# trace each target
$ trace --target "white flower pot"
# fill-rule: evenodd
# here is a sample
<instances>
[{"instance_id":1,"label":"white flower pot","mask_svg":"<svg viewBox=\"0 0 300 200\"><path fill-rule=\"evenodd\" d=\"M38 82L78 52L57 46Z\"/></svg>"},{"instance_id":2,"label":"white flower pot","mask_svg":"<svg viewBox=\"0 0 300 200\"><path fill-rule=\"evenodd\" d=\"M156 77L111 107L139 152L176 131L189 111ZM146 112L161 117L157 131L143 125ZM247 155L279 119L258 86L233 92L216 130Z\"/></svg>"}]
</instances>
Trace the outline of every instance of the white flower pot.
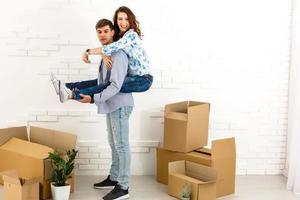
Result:
<instances>
[{"instance_id":1,"label":"white flower pot","mask_svg":"<svg viewBox=\"0 0 300 200\"><path fill-rule=\"evenodd\" d=\"M181 200L190 200L190 198L188 197L182 197Z\"/></svg>"},{"instance_id":2,"label":"white flower pot","mask_svg":"<svg viewBox=\"0 0 300 200\"><path fill-rule=\"evenodd\" d=\"M70 190L70 185L64 186L54 186L51 182L51 186L52 198L54 200L69 200Z\"/></svg>"}]
</instances>

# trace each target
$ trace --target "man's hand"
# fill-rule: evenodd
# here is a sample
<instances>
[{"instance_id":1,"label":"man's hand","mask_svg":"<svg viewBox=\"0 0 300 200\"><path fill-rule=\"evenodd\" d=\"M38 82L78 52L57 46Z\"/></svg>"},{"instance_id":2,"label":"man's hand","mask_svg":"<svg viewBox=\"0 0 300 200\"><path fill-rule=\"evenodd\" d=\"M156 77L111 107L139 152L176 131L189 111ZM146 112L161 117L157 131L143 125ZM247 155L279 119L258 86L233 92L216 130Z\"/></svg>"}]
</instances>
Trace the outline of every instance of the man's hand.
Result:
<instances>
[{"instance_id":1,"label":"man's hand","mask_svg":"<svg viewBox=\"0 0 300 200\"><path fill-rule=\"evenodd\" d=\"M91 96L87 95L80 94L80 96L83 98L79 100L79 102L84 103L91 103L91 99L92 101Z\"/></svg>"},{"instance_id":2,"label":"man's hand","mask_svg":"<svg viewBox=\"0 0 300 200\"><path fill-rule=\"evenodd\" d=\"M91 63L91 61L89 59L88 55L86 51L84 51L82 55L82 61L84 61L86 63Z\"/></svg>"}]
</instances>

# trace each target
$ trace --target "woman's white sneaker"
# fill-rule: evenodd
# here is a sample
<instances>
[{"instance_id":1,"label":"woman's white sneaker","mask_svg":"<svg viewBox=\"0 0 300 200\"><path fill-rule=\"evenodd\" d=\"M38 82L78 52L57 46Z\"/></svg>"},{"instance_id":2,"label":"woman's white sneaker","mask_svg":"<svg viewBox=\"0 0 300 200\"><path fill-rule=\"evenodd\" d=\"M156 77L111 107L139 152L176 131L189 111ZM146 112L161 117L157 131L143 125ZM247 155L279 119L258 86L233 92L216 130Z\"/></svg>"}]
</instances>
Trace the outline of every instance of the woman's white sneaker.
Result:
<instances>
[{"instance_id":1,"label":"woman's white sneaker","mask_svg":"<svg viewBox=\"0 0 300 200\"><path fill-rule=\"evenodd\" d=\"M53 72L50 73L50 74L50 79L52 83L54 88L57 95L59 95L59 79L58 81Z\"/></svg>"},{"instance_id":2,"label":"woman's white sneaker","mask_svg":"<svg viewBox=\"0 0 300 200\"><path fill-rule=\"evenodd\" d=\"M59 80L58 80L59 96L60 102L62 103L68 100L69 99L71 99L72 93L72 91L66 87L63 81Z\"/></svg>"}]
</instances>

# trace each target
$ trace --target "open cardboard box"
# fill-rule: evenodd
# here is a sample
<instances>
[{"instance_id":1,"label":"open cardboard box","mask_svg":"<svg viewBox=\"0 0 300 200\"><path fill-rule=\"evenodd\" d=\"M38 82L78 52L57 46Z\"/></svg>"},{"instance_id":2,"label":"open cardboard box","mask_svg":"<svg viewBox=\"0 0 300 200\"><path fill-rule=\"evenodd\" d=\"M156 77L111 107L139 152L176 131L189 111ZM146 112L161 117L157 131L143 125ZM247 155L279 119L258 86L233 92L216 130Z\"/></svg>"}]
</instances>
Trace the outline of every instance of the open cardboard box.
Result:
<instances>
[{"instance_id":1,"label":"open cardboard box","mask_svg":"<svg viewBox=\"0 0 300 200\"><path fill-rule=\"evenodd\" d=\"M168 184L168 163L173 161L184 160L193 162L214 168L217 172L218 176L217 177L216 187L217 197L219 197L231 194L235 192L235 182L236 160L236 155L235 138L228 138L226 139L212 140L212 149L202 148L195 151L188 153L184 153L171 151L158 147L157 150L157 181L163 184Z\"/></svg>"},{"instance_id":2,"label":"open cardboard box","mask_svg":"<svg viewBox=\"0 0 300 200\"><path fill-rule=\"evenodd\" d=\"M216 200L216 185L217 173L215 169L199 164L187 161L182 160L180 161L169 162L168 167L169 174L168 193L170 195L181 199L184 186L186 183L189 187L190 195L191 195L190 200Z\"/></svg>"},{"instance_id":3,"label":"open cardboard box","mask_svg":"<svg viewBox=\"0 0 300 200\"><path fill-rule=\"evenodd\" d=\"M4 185L3 200L39 200L39 182L40 178L39 177L30 179L25 179L19 178L17 171L13 170L14 171L7 171L3 172L0 174L3 178L4 181Z\"/></svg>"},{"instance_id":4,"label":"open cardboard box","mask_svg":"<svg viewBox=\"0 0 300 200\"><path fill-rule=\"evenodd\" d=\"M28 136L26 127L16 127L12 128L0 129L0 172L10 170L15 170L18 172L19 176L25 179L30 179L36 177L40 177L40 198L46 199L51 197L50 181L51 171L51 166L49 161L47 160L48 152L52 152L55 150L62 154L64 154L66 150L75 149L77 137L76 135L54 130L35 127L29 127L29 138ZM74 192L74 172L69 182L71 186L71 192ZM0 184L4 181L0 178Z\"/></svg>"},{"instance_id":5,"label":"open cardboard box","mask_svg":"<svg viewBox=\"0 0 300 200\"><path fill-rule=\"evenodd\" d=\"M208 139L208 131L210 103L191 101L185 101L181 102L165 105L164 122L164 140L163 147L168 150L180 152L189 152L207 145Z\"/></svg>"}]
</instances>

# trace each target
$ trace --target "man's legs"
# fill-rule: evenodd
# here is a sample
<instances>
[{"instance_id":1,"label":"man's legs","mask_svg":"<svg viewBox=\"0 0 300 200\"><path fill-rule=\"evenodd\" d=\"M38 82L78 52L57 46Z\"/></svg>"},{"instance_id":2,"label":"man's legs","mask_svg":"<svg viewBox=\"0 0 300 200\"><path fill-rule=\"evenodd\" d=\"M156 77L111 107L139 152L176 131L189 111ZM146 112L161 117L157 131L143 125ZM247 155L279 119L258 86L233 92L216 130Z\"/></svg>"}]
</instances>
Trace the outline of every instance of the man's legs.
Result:
<instances>
[{"instance_id":1,"label":"man's legs","mask_svg":"<svg viewBox=\"0 0 300 200\"><path fill-rule=\"evenodd\" d=\"M118 170L119 162L117 152L114 145L114 139L112 133L112 128L111 123L110 116L108 113L106 116L107 129L108 133L108 140L111 148L112 156L112 161L110 173L106 179L98 183L96 183L94 184L94 188L101 189L109 189L109 188L113 189L114 187L118 182L116 181L118 177Z\"/></svg>"},{"instance_id":2,"label":"man's legs","mask_svg":"<svg viewBox=\"0 0 300 200\"><path fill-rule=\"evenodd\" d=\"M130 170L131 156L130 152L129 139L129 117L132 111L132 107L126 106L127 107L122 107L117 110L113 112L108 114L109 122L110 120L111 133L109 133L109 142L112 149L112 163L110 173L112 180L117 180L122 189L128 189L128 182Z\"/></svg>"},{"instance_id":3,"label":"man's legs","mask_svg":"<svg viewBox=\"0 0 300 200\"><path fill-rule=\"evenodd\" d=\"M115 145L113 134L113 129L111 123L111 113L108 113L106 116L107 127L108 135L108 140L111 150L112 157L112 161L110 171L110 179L113 181L117 181L119 173L119 160L118 155L116 150Z\"/></svg>"}]
</instances>

